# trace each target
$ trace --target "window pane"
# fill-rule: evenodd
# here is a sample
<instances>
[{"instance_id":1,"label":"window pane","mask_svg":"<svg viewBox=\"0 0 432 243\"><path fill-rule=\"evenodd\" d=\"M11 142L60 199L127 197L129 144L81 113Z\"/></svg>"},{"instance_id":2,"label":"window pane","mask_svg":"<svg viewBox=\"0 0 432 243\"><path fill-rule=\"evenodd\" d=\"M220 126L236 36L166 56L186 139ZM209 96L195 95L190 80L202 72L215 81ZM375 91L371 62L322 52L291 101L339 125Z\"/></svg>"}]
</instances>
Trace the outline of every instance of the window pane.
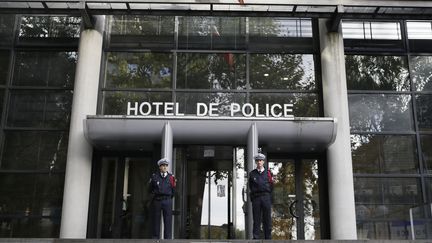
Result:
<instances>
[{"instance_id":1,"label":"window pane","mask_svg":"<svg viewBox=\"0 0 432 243\"><path fill-rule=\"evenodd\" d=\"M165 49L170 49L175 48L174 41L174 31L175 17L171 16L136 16L130 15L126 16L116 15L110 17L110 36L108 39L110 47L129 48L127 47L136 48Z\"/></svg>"},{"instance_id":2,"label":"window pane","mask_svg":"<svg viewBox=\"0 0 432 243\"><path fill-rule=\"evenodd\" d=\"M356 204L401 204L414 205L422 203L422 196L421 187L418 179L414 178L354 178L354 187Z\"/></svg>"},{"instance_id":3,"label":"window pane","mask_svg":"<svg viewBox=\"0 0 432 243\"><path fill-rule=\"evenodd\" d=\"M222 92L214 93L203 93L199 92L195 93L177 92L177 101L179 104L181 113L192 115L197 115L197 103L201 102L206 104L213 103L219 103L217 114L220 116L230 116L230 107L231 103L244 104L246 99L246 94L242 93L226 93ZM201 112L205 112L202 109Z\"/></svg>"},{"instance_id":4,"label":"window pane","mask_svg":"<svg viewBox=\"0 0 432 243\"><path fill-rule=\"evenodd\" d=\"M250 93L250 103L255 104L259 104L261 114L265 114L265 104L293 104L293 115L299 117L319 117L319 103L317 94L293 93Z\"/></svg>"},{"instance_id":5,"label":"window pane","mask_svg":"<svg viewBox=\"0 0 432 243\"><path fill-rule=\"evenodd\" d=\"M427 178L426 181L426 187L428 198L428 202L432 202L432 178Z\"/></svg>"},{"instance_id":6,"label":"window pane","mask_svg":"<svg viewBox=\"0 0 432 243\"><path fill-rule=\"evenodd\" d=\"M313 55L289 54L252 54L250 61L250 84L252 89L276 89L299 90L316 90L315 79L314 60Z\"/></svg>"},{"instance_id":7,"label":"window pane","mask_svg":"<svg viewBox=\"0 0 432 243\"><path fill-rule=\"evenodd\" d=\"M144 16L122 15L115 15L110 17L111 30L111 35L121 35L134 36L138 35L151 37L149 36L174 36L174 22L175 20L173 16Z\"/></svg>"},{"instance_id":8,"label":"window pane","mask_svg":"<svg viewBox=\"0 0 432 243\"><path fill-rule=\"evenodd\" d=\"M179 35L178 44L180 49L226 49L230 50L237 49L245 49L246 32L245 29L246 21L244 17L219 17L197 16L193 16L191 17L179 17Z\"/></svg>"},{"instance_id":9,"label":"window pane","mask_svg":"<svg viewBox=\"0 0 432 243\"><path fill-rule=\"evenodd\" d=\"M13 42L14 27L15 21L15 15L3 14L1 14L0 17L0 43L5 44L9 44Z\"/></svg>"},{"instance_id":10,"label":"window pane","mask_svg":"<svg viewBox=\"0 0 432 243\"><path fill-rule=\"evenodd\" d=\"M223 53L217 54L187 53L178 53L178 65L177 88L196 89L209 89L213 90L228 89L246 89L246 56L242 54Z\"/></svg>"},{"instance_id":11,"label":"window pane","mask_svg":"<svg viewBox=\"0 0 432 243\"><path fill-rule=\"evenodd\" d=\"M10 170L37 170L64 171L66 162L68 138L68 133L61 131L46 132L36 131L32 132L28 131L6 131L5 136L1 169Z\"/></svg>"},{"instance_id":12,"label":"window pane","mask_svg":"<svg viewBox=\"0 0 432 243\"><path fill-rule=\"evenodd\" d=\"M16 56L13 83L13 85L24 86L41 86L64 87L73 87L75 75L75 69L77 61L77 52L18 52Z\"/></svg>"},{"instance_id":13,"label":"window pane","mask_svg":"<svg viewBox=\"0 0 432 243\"><path fill-rule=\"evenodd\" d=\"M408 39L432 39L432 33L431 22L427 22L425 21L421 22L409 21L405 24L407 25Z\"/></svg>"},{"instance_id":14,"label":"window pane","mask_svg":"<svg viewBox=\"0 0 432 243\"><path fill-rule=\"evenodd\" d=\"M372 39L401 40L401 35L400 24L397 22L374 22L364 21L360 22L352 21L343 21L342 23L343 37L347 39Z\"/></svg>"},{"instance_id":15,"label":"window pane","mask_svg":"<svg viewBox=\"0 0 432 243\"><path fill-rule=\"evenodd\" d=\"M7 125L11 127L28 127L51 128L68 128L69 124L70 114L72 99L72 91L62 91L58 92L42 91L12 91L10 99L10 103L8 111Z\"/></svg>"},{"instance_id":16,"label":"window pane","mask_svg":"<svg viewBox=\"0 0 432 243\"><path fill-rule=\"evenodd\" d=\"M171 102L172 100L170 92L139 92L105 91L103 94L103 104L102 115L127 115L128 102L134 103L135 102ZM151 115L154 115L157 111L154 109L152 109ZM163 114L163 109L161 108L160 114Z\"/></svg>"},{"instance_id":17,"label":"window pane","mask_svg":"<svg viewBox=\"0 0 432 243\"><path fill-rule=\"evenodd\" d=\"M387 131L411 131L413 128L412 109L411 102L411 95L405 95L367 94L348 94L351 131L370 131L374 132Z\"/></svg>"},{"instance_id":18,"label":"window pane","mask_svg":"<svg viewBox=\"0 0 432 243\"><path fill-rule=\"evenodd\" d=\"M422 157L425 168L425 172L429 174L432 174L432 135L422 135L420 137L422 152Z\"/></svg>"},{"instance_id":19,"label":"window pane","mask_svg":"<svg viewBox=\"0 0 432 243\"><path fill-rule=\"evenodd\" d=\"M312 37L312 21L309 19L296 19L280 18L254 17L249 17L249 31L251 37L293 37Z\"/></svg>"},{"instance_id":20,"label":"window pane","mask_svg":"<svg viewBox=\"0 0 432 243\"><path fill-rule=\"evenodd\" d=\"M0 213L0 217L6 220L1 224L6 226L0 230L0 237L37 238L59 238L59 233L60 223L64 181L64 174L8 174L2 173L0 176L0 187L1 203L2 209Z\"/></svg>"},{"instance_id":21,"label":"window pane","mask_svg":"<svg viewBox=\"0 0 432 243\"><path fill-rule=\"evenodd\" d=\"M410 69L411 73L410 74L415 86L416 91L432 91L432 56L411 56L410 59Z\"/></svg>"},{"instance_id":22,"label":"window pane","mask_svg":"<svg viewBox=\"0 0 432 243\"><path fill-rule=\"evenodd\" d=\"M350 55L345 56L347 87L350 90L384 90L405 91L409 91L410 89L408 65L405 57L395 56L372 56Z\"/></svg>"},{"instance_id":23,"label":"window pane","mask_svg":"<svg viewBox=\"0 0 432 243\"><path fill-rule=\"evenodd\" d=\"M78 38L80 34L81 18L77 17L64 17L42 16L25 16L21 18L20 33L19 34L20 38L25 37L33 37L46 38L61 37Z\"/></svg>"},{"instance_id":24,"label":"window pane","mask_svg":"<svg viewBox=\"0 0 432 243\"><path fill-rule=\"evenodd\" d=\"M172 76L172 67L173 63L171 54L163 53L123 53L109 52L107 59L106 76L105 87L124 88L171 88Z\"/></svg>"},{"instance_id":25,"label":"window pane","mask_svg":"<svg viewBox=\"0 0 432 243\"><path fill-rule=\"evenodd\" d=\"M417 111L417 113L418 127L420 131L432 131L432 105L431 107L432 101L432 95L416 95Z\"/></svg>"},{"instance_id":26,"label":"window pane","mask_svg":"<svg viewBox=\"0 0 432 243\"><path fill-rule=\"evenodd\" d=\"M10 52L8 51L0 51L0 85L3 85L7 83L7 82L9 71Z\"/></svg>"},{"instance_id":27,"label":"window pane","mask_svg":"<svg viewBox=\"0 0 432 243\"><path fill-rule=\"evenodd\" d=\"M351 135L351 145L353 165L353 169L354 173L418 173L418 166L416 145L414 136L403 136L381 135Z\"/></svg>"}]
</instances>

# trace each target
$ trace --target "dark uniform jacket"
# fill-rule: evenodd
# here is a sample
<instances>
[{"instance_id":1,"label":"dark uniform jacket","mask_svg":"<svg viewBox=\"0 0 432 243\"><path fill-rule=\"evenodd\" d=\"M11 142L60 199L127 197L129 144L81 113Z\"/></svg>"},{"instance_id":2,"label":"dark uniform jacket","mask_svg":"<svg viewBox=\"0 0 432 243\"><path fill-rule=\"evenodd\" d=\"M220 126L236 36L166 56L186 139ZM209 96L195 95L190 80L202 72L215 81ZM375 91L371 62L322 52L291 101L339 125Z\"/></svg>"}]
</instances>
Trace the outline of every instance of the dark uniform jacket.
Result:
<instances>
[{"instance_id":1,"label":"dark uniform jacket","mask_svg":"<svg viewBox=\"0 0 432 243\"><path fill-rule=\"evenodd\" d=\"M271 174L269 170L265 169L261 174L256 168L249 173L249 185L251 198L254 199L254 198L263 195L267 195L265 194L271 195L273 188L273 179Z\"/></svg>"},{"instance_id":2,"label":"dark uniform jacket","mask_svg":"<svg viewBox=\"0 0 432 243\"><path fill-rule=\"evenodd\" d=\"M162 177L161 173L153 173L151 177L149 185L149 192L155 196L156 198L159 197L174 197L176 185L175 178L172 174L168 173L165 177L166 178Z\"/></svg>"}]
</instances>

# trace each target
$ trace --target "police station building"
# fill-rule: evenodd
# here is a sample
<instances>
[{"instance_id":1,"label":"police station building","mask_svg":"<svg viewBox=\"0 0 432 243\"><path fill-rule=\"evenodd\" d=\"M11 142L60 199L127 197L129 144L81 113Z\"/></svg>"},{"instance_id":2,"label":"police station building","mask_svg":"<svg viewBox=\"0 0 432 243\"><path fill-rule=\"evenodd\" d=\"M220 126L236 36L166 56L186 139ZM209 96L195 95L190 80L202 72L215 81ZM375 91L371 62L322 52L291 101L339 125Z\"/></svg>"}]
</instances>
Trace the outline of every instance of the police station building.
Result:
<instances>
[{"instance_id":1,"label":"police station building","mask_svg":"<svg viewBox=\"0 0 432 243\"><path fill-rule=\"evenodd\" d=\"M169 170L177 178L177 188L173 203L172 232L174 239L250 239L252 235L252 212L247 183L248 172L256 167L253 157L259 152L266 155L265 167L270 169L274 178L272 218L272 239L432 239L431 205L432 199L432 2L424 0L291 0L1 0L0 7L0 238L108 238L149 239L151 234L148 182L151 175L158 170L157 161L164 157L170 160Z\"/></svg>"}]
</instances>

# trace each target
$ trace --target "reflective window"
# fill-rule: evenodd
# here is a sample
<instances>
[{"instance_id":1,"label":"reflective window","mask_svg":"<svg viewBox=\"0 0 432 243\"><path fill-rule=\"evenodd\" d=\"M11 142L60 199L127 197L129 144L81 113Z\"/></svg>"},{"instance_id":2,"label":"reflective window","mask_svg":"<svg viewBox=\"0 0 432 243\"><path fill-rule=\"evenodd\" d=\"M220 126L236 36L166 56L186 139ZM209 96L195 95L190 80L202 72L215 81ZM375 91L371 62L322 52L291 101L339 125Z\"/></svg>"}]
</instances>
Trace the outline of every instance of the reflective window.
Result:
<instances>
[{"instance_id":1,"label":"reflective window","mask_svg":"<svg viewBox=\"0 0 432 243\"><path fill-rule=\"evenodd\" d=\"M345 58L347 86L348 90L383 90L406 91L410 90L409 74L407 61L405 57L395 56L374 56L352 55L347 55Z\"/></svg>"},{"instance_id":2,"label":"reflective window","mask_svg":"<svg viewBox=\"0 0 432 243\"><path fill-rule=\"evenodd\" d=\"M401 35L400 24L397 22L381 22L359 21L342 21L342 27L343 37L346 39L370 39L401 40Z\"/></svg>"},{"instance_id":3,"label":"reflective window","mask_svg":"<svg viewBox=\"0 0 432 243\"><path fill-rule=\"evenodd\" d=\"M411 73L410 74L415 86L415 90L420 91L432 91L432 56L411 56L410 59L410 69Z\"/></svg>"},{"instance_id":4,"label":"reflective window","mask_svg":"<svg viewBox=\"0 0 432 243\"><path fill-rule=\"evenodd\" d=\"M0 43L3 44L11 44L14 38L14 29L15 19L15 15L11 15L5 14L2 13L0 16Z\"/></svg>"},{"instance_id":5,"label":"reflective window","mask_svg":"<svg viewBox=\"0 0 432 243\"><path fill-rule=\"evenodd\" d=\"M20 38L27 37L51 38L56 37L61 37L78 38L80 34L81 18L77 17L41 16L25 16L21 18L20 32L19 33Z\"/></svg>"},{"instance_id":6,"label":"reflective window","mask_svg":"<svg viewBox=\"0 0 432 243\"><path fill-rule=\"evenodd\" d=\"M355 199L357 204L407 204L414 205L422 202L422 194L419 180L415 178L358 178L354 178L354 183Z\"/></svg>"},{"instance_id":7,"label":"reflective window","mask_svg":"<svg viewBox=\"0 0 432 243\"><path fill-rule=\"evenodd\" d=\"M425 168L425 172L429 174L432 174L432 135L422 135L420 137L422 152L421 159L422 157Z\"/></svg>"},{"instance_id":8,"label":"reflective window","mask_svg":"<svg viewBox=\"0 0 432 243\"><path fill-rule=\"evenodd\" d=\"M432 178L427 178L426 181L426 187L428 198L428 202L432 202Z\"/></svg>"},{"instance_id":9,"label":"reflective window","mask_svg":"<svg viewBox=\"0 0 432 243\"><path fill-rule=\"evenodd\" d=\"M210 89L214 90L225 89L245 89L246 85L246 58L245 54L222 53L218 54L186 53L178 53L178 65L177 88L196 89Z\"/></svg>"},{"instance_id":10,"label":"reflective window","mask_svg":"<svg viewBox=\"0 0 432 243\"><path fill-rule=\"evenodd\" d=\"M432 39L432 29L431 22L427 21L407 21L406 23L408 35L408 39Z\"/></svg>"},{"instance_id":11,"label":"reflective window","mask_svg":"<svg viewBox=\"0 0 432 243\"><path fill-rule=\"evenodd\" d=\"M137 102L139 103L144 102L171 102L172 100L170 92L134 92L112 91L103 91L103 102L102 115L127 115L128 102L134 103ZM152 115L156 114L156 110L152 109L151 113ZM160 111L163 111L162 107Z\"/></svg>"},{"instance_id":12,"label":"reflective window","mask_svg":"<svg viewBox=\"0 0 432 243\"><path fill-rule=\"evenodd\" d=\"M319 103L317 94L299 93L250 93L250 103L255 104L259 104L260 114L265 114L265 104L293 104L293 111L292 115L299 117L319 117Z\"/></svg>"},{"instance_id":13,"label":"reflective window","mask_svg":"<svg viewBox=\"0 0 432 243\"><path fill-rule=\"evenodd\" d=\"M175 20L173 16L145 16L123 15L115 15L110 17L110 27L111 35L118 35L139 36L137 35L146 36L173 36L174 30L174 22Z\"/></svg>"},{"instance_id":14,"label":"reflective window","mask_svg":"<svg viewBox=\"0 0 432 243\"><path fill-rule=\"evenodd\" d=\"M0 51L0 85L3 85L7 83L7 82L9 71L10 52L8 51Z\"/></svg>"},{"instance_id":15,"label":"reflective window","mask_svg":"<svg viewBox=\"0 0 432 243\"><path fill-rule=\"evenodd\" d=\"M139 48L162 49L171 49L175 47L174 42L175 17L171 16L137 16L133 15L121 16L115 15L108 18L110 22L109 27L110 34L107 40L110 46L121 48Z\"/></svg>"},{"instance_id":16,"label":"reflective window","mask_svg":"<svg viewBox=\"0 0 432 243\"><path fill-rule=\"evenodd\" d=\"M7 120L7 125L11 127L27 127L50 128L63 128L67 129L69 125L70 113L72 101L72 91L28 91L13 91L11 94Z\"/></svg>"},{"instance_id":17,"label":"reflective window","mask_svg":"<svg viewBox=\"0 0 432 243\"><path fill-rule=\"evenodd\" d=\"M173 63L171 54L163 53L123 53L111 52L107 54L107 58L105 82L105 87L114 88L172 88L172 67Z\"/></svg>"},{"instance_id":18,"label":"reflective window","mask_svg":"<svg viewBox=\"0 0 432 243\"><path fill-rule=\"evenodd\" d=\"M61 171L65 169L67 151L68 137L68 133L63 131L54 131L50 132L42 131L7 131L5 134L4 149L3 147L2 161L0 169L11 170L28 170Z\"/></svg>"},{"instance_id":19,"label":"reflective window","mask_svg":"<svg viewBox=\"0 0 432 243\"><path fill-rule=\"evenodd\" d=\"M216 92L212 93L202 92L177 92L177 98L176 102L178 102L180 107L180 112L186 114L193 115L197 115L197 103L204 103L208 105L210 103L219 103L217 113L220 116L230 116L230 107L231 103L245 104L246 98L246 94L242 93L236 93ZM205 114L205 108L199 107L199 113Z\"/></svg>"},{"instance_id":20,"label":"reflective window","mask_svg":"<svg viewBox=\"0 0 432 243\"><path fill-rule=\"evenodd\" d=\"M353 173L367 173L371 174L380 173L417 173L418 169L417 150L414 136L378 135L351 135L351 144L353 167Z\"/></svg>"},{"instance_id":21,"label":"reflective window","mask_svg":"<svg viewBox=\"0 0 432 243\"><path fill-rule=\"evenodd\" d=\"M416 95L417 111L416 110L417 114L418 127L420 131L432 131L432 105L431 107L432 101L432 95Z\"/></svg>"},{"instance_id":22,"label":"reflective window","mask_svg":"<svg viewBox=\"0 0 432 243\"><path fill-rule=\"evenodd\" d=\"M249 30L250 36L255 37L304 37L312 37L312 21L309 19L298 19L280 18L258 17L249 17Z\"/></svg>"},{"instance_id":23,"label":"reflective window","mask_svg":"<svg viewBox=\"0 0 432 243\"><path fill-rule=\"evenodd\" d=\"M409 131L413 130L412 108L411 103L411 95L398 95L376 94L350 94L348 96L350 121L351 131L368 131L373 132L396 131Z\"/></svg>"},{"instance_id":24,"label":"reflective window","mask_svg":"<svg viewBox=\"0 0 432 243\"><path fill-rule=\"evenodd\" d=\"M0 218L2 218L0 232L0 237L31 238L37 237L46 238L58 238L59 234L64 181L64 174L16 174L2 173L0 176L0 207Z\"/></svg>"},{"instance_id":25,"label":"reflective window","mask_svg":"<svg viewBox=\"0 0 432 243\"><path fill-rule=\"evenodd\" d=\"M72 87L74 82L75 74L75 68L77 61L77 52L18 52L16 55L14 73L13 82L12 80L13 85L22 86L41 86L64 87Z\"/></svg>"},{"instance_id":26,"label":"reflective window","mask_svg":"<svg viewBox=\"0 0 432 243\"><path fill-rule=\"evenodd\" d=\"M246 31L246 21L244 17L219 17L197 16L179 17L179 30L178 45L179 49L236 49L245 49Z\"/></svg>"},{"instance_id":27,"label":"reflective window","mask_svg":"<svg viewBox=\"0 0 432 243\"><path fill-rule=\"evenodd\" d=\"M252 89L276 89L299 90L316 90L315 79L314 60L313 55L289 54L251 54L250 63L250 84Z\"/></svg>"}]
</instances>

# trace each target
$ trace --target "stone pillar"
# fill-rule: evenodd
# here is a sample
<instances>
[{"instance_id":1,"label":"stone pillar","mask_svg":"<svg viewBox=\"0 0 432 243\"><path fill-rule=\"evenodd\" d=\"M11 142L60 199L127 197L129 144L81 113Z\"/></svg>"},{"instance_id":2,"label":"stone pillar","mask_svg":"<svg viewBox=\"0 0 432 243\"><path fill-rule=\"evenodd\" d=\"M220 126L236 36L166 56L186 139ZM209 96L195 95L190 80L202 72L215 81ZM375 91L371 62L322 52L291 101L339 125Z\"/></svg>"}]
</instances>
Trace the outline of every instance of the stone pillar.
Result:
<instances>
[{"instance_id":1,"label":"stone pillar","mask_svg":"<svg viewBox=\"0 0 432 243\"><path fill-rule=\"evenodd\" d=\"M328 19L319 19L319 26L320 43L321 55L322 82L323 90L324 116L337 118L337 134L335 142L327 149L328 180L331 239L342 240L357 239L353 178L352 163L350 143L350 130L348 104L346 80L345 67L344 47L343 43L342 32L340 26L338 32L329 32L326 24Z\"/></svg>"},{"instance_id":2,"label":"stone pillar","mask_svg":"<svg viewBox=\"0 0 432 243\"><path fill-rule=\"evenodd\" d=\"M171 163L169 167L169 169L172 173L175 169L172 162L173 162L173 135L172 128L169 122L166 122L163 129L162 134L162 141L161 148L162 146L161 157L163 158L167 158ZM164 229L163 218L161 214L161 223L160 230L161 230L160 234L162 238L163 239L164 239L163 235ZM171 231L173 237L174 234L174 223L172 223L172 227ZM174 211L175 201L173 201L173 202L173 208L172 208ZM172 222L175 222L174 218L174 214L172 217ZM176 200L176 198L173 199Z\"/></svg>"},{"instance_id":3,"label":"stone pillar","mask_svg":"<svg viewBox=\"0 0 432 243\"><path fill-rule=\"evenodd\" d=\"M258 133L256 123L253 123L249 129L247 145L247 171L248 173L254 169L255 168L255 164L254 157L258 152ZM252 239L253 237L252 231L253 227L252 205L249 193L249 185L247 185L247 196L248 200L247 203L247 207L246 234L246 238L248 239Z\"/></svg>"},{"instance_id":4,"label":"stone pillar","mask_svg":"<svg viewBox=\"0 0 432 243\"><path fill-rule=\"evenodd\" d=\"M82 239L86 238L90 188L93 148L84 137L83 122L87 115L95 115L97 106L98 89L103 38L103 31L105 19L102 15L96 18L96 28L83 30L80 38L78 54L78 61L76 71L69 135L65 180L63 202L60 234L60 238L71 238Z\"/></svg>"}]
</instances>

